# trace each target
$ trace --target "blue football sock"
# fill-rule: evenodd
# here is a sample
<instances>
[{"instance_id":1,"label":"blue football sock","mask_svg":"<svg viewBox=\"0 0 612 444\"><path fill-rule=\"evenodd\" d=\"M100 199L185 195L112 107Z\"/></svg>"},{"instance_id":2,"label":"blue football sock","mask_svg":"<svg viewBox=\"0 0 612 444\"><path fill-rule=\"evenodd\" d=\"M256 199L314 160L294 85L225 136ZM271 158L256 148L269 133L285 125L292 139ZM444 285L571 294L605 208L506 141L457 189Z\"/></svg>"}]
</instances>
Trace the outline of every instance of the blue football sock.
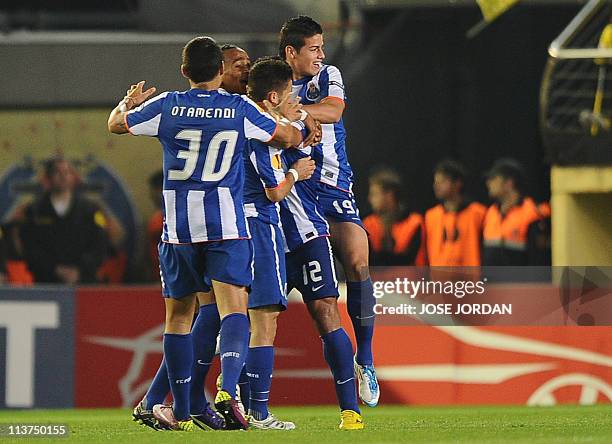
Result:
<instances>
[{"instance_id":1,"label":"blue football sock","mask_svg":"<svg viewBox=\"0 0 612 444\"><path fill-rule=\"evenodd\" d=\"M208 372L214 357L216 345L216 340L220 327L220 321L219 314L216 303L213 303L200 306L200 309L192 327L192 331L194 356L192 374L192 378L190 386L190 405L191 413L195 415L201 414L205 409L207 402L204 389L205 381Z\"/></svg>"},{"instance_id":2,"label":"blue football sock","mask_svg":"<svg viewBox=\"0 0 612 444\"><path fill-rule=\"evenodd\" d=\"M353 410L359 413L353 365L353 350L352 345L348 336L343 328L339 329L321 336L323 342L324 356L332 372L337 396L341 410Z\"/></svg>"},{"instance_id":3,"label":"blue football sock","mask_svg":"<svg viewBox=\"0 0 612 444\"><path fill-rule=\"evenodd\" d=\"M238 384L240 394L240 398L243 405L246 411L248 412L250 401L250 387L249 378L247 374L247 367L246 362L248 362L249 357L250 349L247 353L246 361L241 372Z\"/></svg>"},{"instance_id":4,"label":"blue football sock","mask_svg":"<svg viewBox=\"0 0 612 444\"><path fill-rule=\"evenodd\" d=\"M246 367L250 386L250 395L249 414L257 420L263 420L269 415L268 404L274 360L274 346L262 346L260 347L249 348Z\"/></svg>"},{"instance_id":5,"label":"blue football sock","mask_svg":"<svg viewBox=\"0 0 612 444\"><path fill-rule=\"evenodd\" d=\"M180 421L189 419L190 410L189 406L190 400L189 394L190 390L191 373L193 364L193 347L191 334L171 334L165 333L163 342L164 353L170 386L174 401L173 409L176 419Z\"/></svg>"},{"instance_id":6,"label":"blue football sock","mask_svg":"<svg viewBox=\"0 0 612 444\"><path fill-rule=\"evenodd\" d=\"M238 383L241 372L245 362L248 348L249 334L249 322L246 314L236 313L232 313L223 318L221 322L220 337L220 352L222 379L222 390L228 392L232 397L236 397L236 386Z\"/></svg>"},{"instance_id":7,"label":"blue football sock","mask_svg":"<svg viewBox=\"0 0 612 444\"><path fill-rule=\"evenodd\" d=\"M356 362L362 365L373 365L372 342L375 316L374 311L375 299L373 295L373 286L370 278L361 282L347 282L347 309L352 322L356 340Z\"/></svg>"},{"instance_id":8,"label":"blue football sock","mask_svg":"<svg viewBox=\"0 0 612 444\"><path fill-rule=\"evenodd\" d=\"M151 410L155 404L163 404L170 390L168 376L165 360L163 358L161 364L154 378L153 379L145 396L145 409Z\"/></svg>"}]
</instances>

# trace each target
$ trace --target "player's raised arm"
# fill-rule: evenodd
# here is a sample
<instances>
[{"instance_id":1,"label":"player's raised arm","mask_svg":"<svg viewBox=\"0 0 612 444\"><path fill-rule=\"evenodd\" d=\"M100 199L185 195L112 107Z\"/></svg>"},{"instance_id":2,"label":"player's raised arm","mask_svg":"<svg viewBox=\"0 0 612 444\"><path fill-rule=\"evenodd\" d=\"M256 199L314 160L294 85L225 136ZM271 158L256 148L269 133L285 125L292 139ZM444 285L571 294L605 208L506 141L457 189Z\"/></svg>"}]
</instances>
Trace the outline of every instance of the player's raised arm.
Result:
<instances>
[{"instance_id":1,"label":"player's raised arm","mask_svg":"<svg viewBox=\"0 0 612 444\"><path fill-rule=\"evenodd\" d=\"M315 170L315 162L309 156L295 161L285 176L285 180L277 186L273 188L265 188L266 197L273 202L278 202L284 199L290 191L294 184L298 181L310 179Z\"/></svg>"},{"instance_id":2,"label":"player's raised arm","mask_svg":"<svg viewBox=\"0 0 612 444\"><path fill-rule=\"evenodd\" d=\"M126 116L128 111L142 104L155 93L156 88L152 87L143 92L143 88L145 81L141 81L133 86L126 92L126 95L111 112L108 119L108 128L111 133L118 134L123 134L129 132Z\"/></svg>"},{"instance_id":3,"label":"player's raised arm","mask_svg":"<svg viewBox=\"0 0 612 444\"><path fill-rule=\"evenodd\" d=\"M341 120L345 106L344 100L339 98L330 96L323 99L320 103L309 105L304 105L304 110L308 112L313 118L322 123L335 123Z\"/></svg>"}]
</instances>

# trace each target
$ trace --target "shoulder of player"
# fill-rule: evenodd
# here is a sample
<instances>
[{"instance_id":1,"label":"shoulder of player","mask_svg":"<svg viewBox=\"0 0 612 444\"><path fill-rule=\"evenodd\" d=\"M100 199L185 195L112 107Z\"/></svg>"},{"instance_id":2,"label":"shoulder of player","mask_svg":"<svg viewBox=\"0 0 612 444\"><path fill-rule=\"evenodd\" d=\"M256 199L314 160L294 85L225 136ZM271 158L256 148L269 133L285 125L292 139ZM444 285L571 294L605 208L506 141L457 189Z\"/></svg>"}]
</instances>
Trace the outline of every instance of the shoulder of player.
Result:
<instances>
[{"instance_id":1,"label":"shoulder of player","mask_svg":"<svg viewBox=\"0 0 612 444\"><path fill-rule=\"evenodd\" d=\"M235 102L237 107L242 107L246 108L250 107L254 108L262 114L266 112L261 106L251 99L246 95L241 95L235 94L231 96Z\"/></svg>"},{"instance_id":2,"label":"shoulder of player","mask_svg":"<svg viewBox=\"0 0 612 444\"><path fill-rule=\"evenodd\" d=\"M329 81L336 79L341 78L341 73L340 69L333 65L326 65L324 64L319 72L316 77L319 79L325 78Z\"/></svg>"}]
</instances>

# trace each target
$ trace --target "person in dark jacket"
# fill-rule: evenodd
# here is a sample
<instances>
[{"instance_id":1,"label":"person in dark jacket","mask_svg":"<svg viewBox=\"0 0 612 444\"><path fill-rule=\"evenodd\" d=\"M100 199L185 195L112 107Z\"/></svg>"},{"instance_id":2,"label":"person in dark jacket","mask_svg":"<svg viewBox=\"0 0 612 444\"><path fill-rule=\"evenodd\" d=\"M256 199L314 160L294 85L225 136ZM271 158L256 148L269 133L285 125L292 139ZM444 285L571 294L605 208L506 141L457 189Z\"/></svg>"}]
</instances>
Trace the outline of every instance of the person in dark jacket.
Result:
<instances>
[{"instance_id":1,"label":"person in dark jacket","mask_svg":"<svg viewBox=\"0 0 612 444\"><path fill-rule=\"evenodd\" d=\"M95 203L81 195L76 191L77 175L68 161L61 157L57 157L45 162L43 179L47 190L26 207L21 234L24 250L24 255L36 283L61 283L71 285L96 282L96 272L103 260L107 250L106 219L103 212Z\"/></svg>"}]
</instances>

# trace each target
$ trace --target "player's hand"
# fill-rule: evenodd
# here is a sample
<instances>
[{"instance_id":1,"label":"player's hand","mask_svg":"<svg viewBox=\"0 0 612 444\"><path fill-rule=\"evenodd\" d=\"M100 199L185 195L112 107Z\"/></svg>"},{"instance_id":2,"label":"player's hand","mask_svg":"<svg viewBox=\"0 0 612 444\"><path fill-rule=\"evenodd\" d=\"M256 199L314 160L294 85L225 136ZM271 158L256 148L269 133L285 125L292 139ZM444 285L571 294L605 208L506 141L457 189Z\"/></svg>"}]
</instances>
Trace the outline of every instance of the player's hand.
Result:
<instances>
[{"instance_id":1,"label":"player's hand","mask_svg":"<svg viewBox=\"0 0 612 444\"><path fill-rule=\"evenodd\" d=\"M130 109L140 105L153 95L156 91L156 87L152 87L143 92L143 88L145 81L143 80L134 85L131 85L130 89L126 93L125 99L127 108Z\"/></svg>"},{"instance_id":2,"label":"player's hand","mask_svg":"<svg viewBox=\"0 0 612 444\"><path fill-rule=\"evenodd\" d=\"M291 121L295 121L300 119L301 115L300 109L301 111L302 106L299 102L293 99L289 95L285 99L276 106L273 106L269 101L265 100L263 102L268 112L278 117L284 117Z\"/></svg>"},{"instance_id":3,"label":"player's hand","mask_svg":"<svg viewBox=\"0 0 612 444\"><path fill-rule=\"evenodd\" d=\"M308 157L302 158L298 160L292 164L291 168L296 170L298 173L298 181L305 180L309 179L313 174L315 170L316 166L315 161Z\"/></svg>"},{"instance_id":4,"label":"player's hand","mask_svg":"<svg viewBox=\"0 0 612 444\"><path fill-rule=\"evenodd\" d=\"M312 116L308 115L304 122L308 131L308 135L303 142L303 146L309 146L318 144L321 140L322 136L322 132L320 123L312 118Z\"/></svg>"}]
</instances>

